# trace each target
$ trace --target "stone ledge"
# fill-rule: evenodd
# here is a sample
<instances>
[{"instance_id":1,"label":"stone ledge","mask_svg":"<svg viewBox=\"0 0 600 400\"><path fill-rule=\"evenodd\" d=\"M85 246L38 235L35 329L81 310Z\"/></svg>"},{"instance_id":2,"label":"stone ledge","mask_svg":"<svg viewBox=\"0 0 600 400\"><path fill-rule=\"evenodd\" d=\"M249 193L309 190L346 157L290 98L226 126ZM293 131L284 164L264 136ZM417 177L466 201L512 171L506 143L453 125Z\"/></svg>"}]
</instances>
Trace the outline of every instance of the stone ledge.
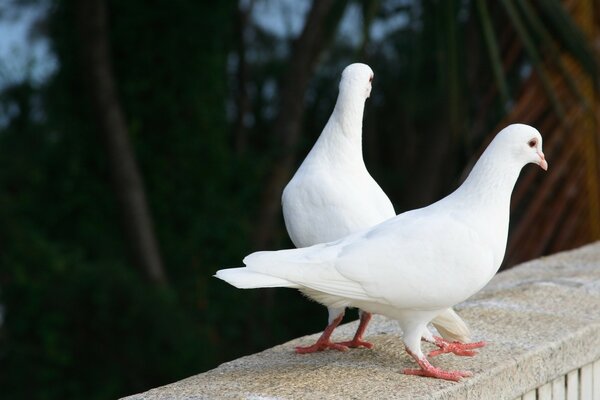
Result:
<instances>
[{"instance_id":1,"label":"stone ledge","mask_svg":"<svg viewBox=\"0 0 600 400\"><path fill-rule=\"evenodd\" d=\"M318 334L300 338L256 354L225 363L213 370L146 392L127 397L126 400L151 399L246 399L250 400L293 399L513 399L584 365L600 359L600 241L576 250L534 260L497 275L484 290L456 308L471 327L474 340L486 340L489 344L474 358L443 355L433 359L433 364L446 369L466 369L474 372L474 376L459 383L402 375L403 368L415 368L415 363L405 354L399 329L395 323L379 316L373 318L365 336L376 345L372 350L354 349L344 353L330 351L308 355L296 355L293 350L296 345L306 345L316 340ZM339 340L350 337L355 330L357 321L340 327L333 336ZM424 351L429 351L429 345L424 344Z\"/></svg>"}]
</instances>

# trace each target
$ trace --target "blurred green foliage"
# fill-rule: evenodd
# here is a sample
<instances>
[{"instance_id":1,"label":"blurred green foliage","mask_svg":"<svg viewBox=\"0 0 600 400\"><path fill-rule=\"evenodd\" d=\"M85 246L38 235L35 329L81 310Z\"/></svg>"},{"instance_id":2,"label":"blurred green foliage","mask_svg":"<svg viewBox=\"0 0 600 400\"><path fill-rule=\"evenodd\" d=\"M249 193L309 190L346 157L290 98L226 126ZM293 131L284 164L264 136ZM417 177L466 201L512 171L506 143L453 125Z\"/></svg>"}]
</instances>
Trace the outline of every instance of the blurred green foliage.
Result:
<instances>
[{"instance_id":1,"label":"blurred green foliage","mask_svg":"<svg viewBox=\"0 0 600 400\"><path fill-rule=\"evenodd\" d=\"M218 359L215 331L207 322L215 319L208 306L210 267L216 269L225 254L235 254L238 260L246 249L242 221L247 217L239 203L245 197L226 196L237 181L227 149L225 109L226 83L225 59L230 45L230 16L236 4L229 2L212 3L181 1L111 1L110 6L111 43L114 69L135 149L144 176L171 285L165 289L152 286L127 261L114 195L108 177L106 152L90 116L90 104L81 77L73 1L58 1L49 18L50 38L61 65L56 75L41 89L24 82L7 89L2 100L17 105L19 112L0 136L0 173L1 303L6 311L0 339L0 385L3 398L71 398L106 399L138 391L212 367Z\"/></svg>"}]
</instances>

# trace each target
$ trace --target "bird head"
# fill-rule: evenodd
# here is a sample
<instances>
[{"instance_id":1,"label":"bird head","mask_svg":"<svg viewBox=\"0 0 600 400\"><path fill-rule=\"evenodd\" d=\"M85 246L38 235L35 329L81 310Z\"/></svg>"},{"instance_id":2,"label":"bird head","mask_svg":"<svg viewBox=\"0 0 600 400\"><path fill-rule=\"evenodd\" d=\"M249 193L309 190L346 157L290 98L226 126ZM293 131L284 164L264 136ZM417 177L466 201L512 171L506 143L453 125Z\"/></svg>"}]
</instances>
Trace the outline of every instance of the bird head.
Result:
<instances>
[{"instance_id":1,"label":"bird head","mask_svg":"<svg viewBox=\"0 0 600 400\"><path fill-rule=\"evenodd\" d=\"M513 161L523 166L529 163L533 163L539 165L542 169L547 170L548 166L545 156L542 150L542 138L538 130L526 124L512 124L500 131L494 140L499 145L507 148L507 152L513 157Z\"/></svg>"},{"instance_id":2,"label":"bird head","mask_svg":"<svg viewBox=\"0 0 600 400\"><path fill-rule=\"evenodd\" d=\"M374 74L372 70L368 65L360 63L355 63L346 67L343 71L341 80L339 86L340 94L347 94L353 96L361 96L365 99L370 96Z\"/></svg>"}]
</instances>

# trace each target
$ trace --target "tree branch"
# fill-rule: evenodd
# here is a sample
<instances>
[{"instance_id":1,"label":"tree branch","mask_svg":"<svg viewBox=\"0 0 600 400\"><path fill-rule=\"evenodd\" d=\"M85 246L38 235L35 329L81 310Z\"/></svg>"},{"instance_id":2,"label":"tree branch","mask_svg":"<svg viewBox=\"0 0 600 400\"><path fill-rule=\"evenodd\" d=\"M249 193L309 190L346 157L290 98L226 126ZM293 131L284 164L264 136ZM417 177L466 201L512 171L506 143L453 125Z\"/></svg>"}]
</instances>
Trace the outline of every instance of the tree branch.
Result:
<instances>
[{"instance_id":1,"label":"tree branch","mask_svg":"<svg viewBox=\"0 0 600 400\"><path fill-rule=\"evenodd\" d=\"M96 123L106 145L113 188L118 201L122 225L127 239L130 255L136 265L143 270L148 278L153 282L160 284L166 284L166 276L164 271L141 176L129 138L125 117L119 101L111 64L106 5L104 0L81 0L76 2L77 6L76 22L80 36L79 49L82 59L83 75L86 80L92 103Z\"/></svg>"}]
</instances>

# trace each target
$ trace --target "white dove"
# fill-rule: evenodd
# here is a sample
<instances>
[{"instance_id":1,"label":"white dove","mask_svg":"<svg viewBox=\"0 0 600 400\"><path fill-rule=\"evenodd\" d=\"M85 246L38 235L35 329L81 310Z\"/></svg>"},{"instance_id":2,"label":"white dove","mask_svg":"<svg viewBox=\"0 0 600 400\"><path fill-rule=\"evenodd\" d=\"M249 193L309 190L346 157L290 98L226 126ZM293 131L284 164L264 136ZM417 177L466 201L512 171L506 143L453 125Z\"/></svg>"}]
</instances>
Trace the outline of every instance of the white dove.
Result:
<instances>
[{"instance_id":1,"label":"white dove","mask_svg":"<svg viewBox=\"0 0 600 400\"><path fill-rule=\"evenodd\" d=\"M511 194L522 167L529 163L535 163L545 170L548 166L542 151L542 137L536 129L522 124L513 124L502 130L493 140L482 155L463 184L450 195L427 207L406 212L373 227L356 233L334 242L298 249L252 253L243 260L246 267L220 270L215 276L239 288L278 287L296 288L309 293L320 302L332 308L356 307L371 313L381 314L398 321L404 333L403 340L407 352L418 364L421 369L406 369L403 373L453 380L472 375L469 371L445 371L430 364L420 348L421 336L428 322L445 309L467 299L481 289L497 271L504 257L508 234Z\"/></svg>"},{"instance_id":2,"label":"white dove","mask_svg":"<svg viewBox=\"0 0 600 400\"><path fill-rule=\"evenodd\" d=\"M288 234L296 247L306 247L339 239L358 231L371 227L396 215L392 203L366 169L362 154L362 124L365 101L370 95L373 72L368 65L357 63L345 67L339 86L339 94L333 113L316 143L283 192L282 209ZM344 307L328 307L329 315L328 325L316 343L310 346L296 348L297 353L309 353L330 348L341 350L362 346L372 349L372 344L361 339L372 314L360 311L360 324L352 341L337 343L330 342L330 336L344 316ZM469 331L466 325L451 308L433 321L442 335L448 339L468 342ZM483 346L484 342L465 345L449 342L433 336L427 331L423 336L437 342L442 349L435 353L451 352L461 355L473 355L471 348ZM310 297L310 291L304 291Z\"/></svg>"}]
</instances>

